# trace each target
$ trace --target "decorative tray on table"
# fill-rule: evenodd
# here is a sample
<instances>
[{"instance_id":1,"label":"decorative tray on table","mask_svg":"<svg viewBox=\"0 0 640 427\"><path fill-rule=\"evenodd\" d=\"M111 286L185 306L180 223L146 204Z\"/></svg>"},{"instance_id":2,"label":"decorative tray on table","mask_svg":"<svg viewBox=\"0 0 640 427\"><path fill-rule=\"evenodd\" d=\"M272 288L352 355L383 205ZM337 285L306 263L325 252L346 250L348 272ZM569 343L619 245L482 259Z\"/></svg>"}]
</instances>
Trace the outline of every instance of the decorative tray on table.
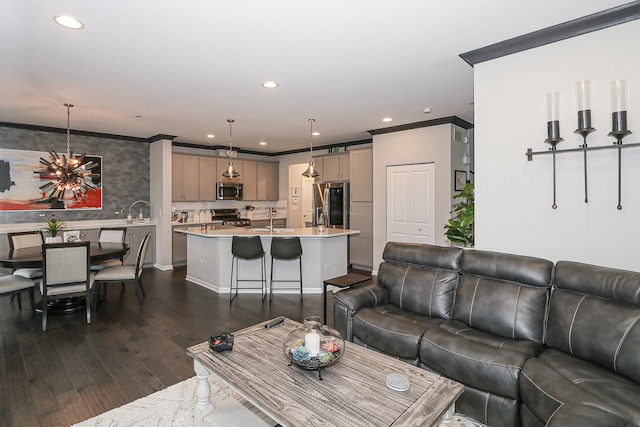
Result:
<instances>
[{"instance_id":1,"label":"decorative tray on table","mask_svg":"<svg viewBox=\"0 0 640 427\"><path fill-rule=\"evenodd\" d=\"M284 342L283 350L290 363L303 369L319 371L319 378L322 379L321 370L334 364L341 358L345 350L345 342L340 336L339 332L322 325L319 317L309 317L304 320L304 325L288 334Z\"/></svg>"}]
</instances>

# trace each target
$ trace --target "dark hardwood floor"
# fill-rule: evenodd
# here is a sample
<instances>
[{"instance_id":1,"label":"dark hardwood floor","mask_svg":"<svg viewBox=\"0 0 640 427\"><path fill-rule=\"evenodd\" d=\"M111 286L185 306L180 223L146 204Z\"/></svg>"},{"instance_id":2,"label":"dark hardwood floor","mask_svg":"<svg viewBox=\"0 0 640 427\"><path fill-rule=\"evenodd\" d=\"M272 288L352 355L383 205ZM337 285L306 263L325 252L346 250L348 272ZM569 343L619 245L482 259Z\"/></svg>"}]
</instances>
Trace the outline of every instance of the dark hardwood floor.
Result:
<instances>
[{"instance_id":1,"label":"dark hardwood floor","mask_svg":"<svg viewBox=\"0 0 640 427\"><path fill-rule=\"evenodd\" d=\"M185 281L186 268L181 267L171 271L145 270L143 277L147 297L143 305L138 305L131 285L123 289L118 283L109 287L107 297L92 313L92 324L86 324L83 311L73 314L49 316L46 333L41 331L41 317L32 318L27 300L21 312L16 302L7 297L0 299L0 426L68 426L162 389L193 376L193 361L185 352L186 347L205 341L213 332L234 331L282 315L301 322L305 316L322 314L322 295L305 295L301 305L298 295L275 294L272 303L267 300L263 303L259 294L241 294L230 306L228 294L221 295ZM333 298L328 296L329 313L332 313Z\"/></svg>"}]
</instances>

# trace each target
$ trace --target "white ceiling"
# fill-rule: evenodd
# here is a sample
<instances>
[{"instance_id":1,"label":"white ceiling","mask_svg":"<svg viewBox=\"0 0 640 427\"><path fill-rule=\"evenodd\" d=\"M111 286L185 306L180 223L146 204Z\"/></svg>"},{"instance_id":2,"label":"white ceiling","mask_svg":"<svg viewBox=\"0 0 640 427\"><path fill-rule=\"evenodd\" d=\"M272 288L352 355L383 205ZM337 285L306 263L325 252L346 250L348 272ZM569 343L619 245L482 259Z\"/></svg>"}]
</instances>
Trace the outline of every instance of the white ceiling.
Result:
<instances>
[{"instance_id":1,"label":"white ceiling","mask_svg":"<svg viewBox=\"0 0 640 427\"><path fill-rule=\"evenodd\" d=\"M473 70L458 54L626 3L618 0L442 0L268 0L137 0L133 1L81 0L1 0L0 7L0 121L66 128L66 101L76 105L71 111L71 129L147 138L159 134L176 135L176 141L208 145L229 144L229 129L226 118L234 118L233 147L273 153L309 147L309 118L316 118L314 145L324 145L370 138L366 131L451 116L473 122ZM53 23L53 15L71 14L86 24L84 30L70 30ZM280 88L267 90L260 86L266 80L278 81ZM381 121L385 115L394 118L389 124ZM423 114L423 107L432 107L431 114ZM214 139L205 138L208 133L216 134Z\"/></svg>"}]
</instances>

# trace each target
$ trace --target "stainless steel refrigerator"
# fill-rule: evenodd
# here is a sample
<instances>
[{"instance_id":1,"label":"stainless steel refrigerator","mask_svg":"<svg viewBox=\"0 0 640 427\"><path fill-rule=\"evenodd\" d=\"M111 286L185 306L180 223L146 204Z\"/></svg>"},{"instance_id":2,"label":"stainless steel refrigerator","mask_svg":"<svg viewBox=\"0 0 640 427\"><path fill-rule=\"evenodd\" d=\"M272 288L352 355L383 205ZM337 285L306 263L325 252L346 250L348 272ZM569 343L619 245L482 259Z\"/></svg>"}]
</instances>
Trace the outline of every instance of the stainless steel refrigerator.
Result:
<instances>
[{"instance_id":1,"label":"stainless steel refrigerator","mask_svg":"<svg viewBox=\"0 0 640 427\"><path fill-rule=\"evenodd\" d=\"M314 184L313 201L313 226L323 223L325 226L339 228L349 228L350 190L350 186L349 182L334 182L330 183L322 183Z\"/></svg>"}]
</instances>

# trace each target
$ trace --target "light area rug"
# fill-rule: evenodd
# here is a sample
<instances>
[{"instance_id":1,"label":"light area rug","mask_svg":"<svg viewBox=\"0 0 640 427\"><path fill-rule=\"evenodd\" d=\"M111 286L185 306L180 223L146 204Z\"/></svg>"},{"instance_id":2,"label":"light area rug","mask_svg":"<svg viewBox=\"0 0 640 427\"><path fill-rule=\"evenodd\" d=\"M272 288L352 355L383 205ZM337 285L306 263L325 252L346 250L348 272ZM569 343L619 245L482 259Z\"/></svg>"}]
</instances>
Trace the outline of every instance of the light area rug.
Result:
<instances>
[{"instance_id":1,"label":"light area rug","mask_svg":"<svg viewBox=\"0 0 640 427\"><path fill-rule=\"evenodd\" d=\"M162 390L77 424L71 427L143 427L175 427L194 426L193 410L197 399L197 378L193 377ZM213 425L222 426L261 427L278 425L239 395L235 393L215 375L210 375L209 380L211 387L211 398L216 412L206 419ZM451 427L485 427L485 426L459 414L455 414L453 421L448 425ZM241 406L251 410L243 411L240 419L236 409Z\"/></svg>"}]
</instances>

